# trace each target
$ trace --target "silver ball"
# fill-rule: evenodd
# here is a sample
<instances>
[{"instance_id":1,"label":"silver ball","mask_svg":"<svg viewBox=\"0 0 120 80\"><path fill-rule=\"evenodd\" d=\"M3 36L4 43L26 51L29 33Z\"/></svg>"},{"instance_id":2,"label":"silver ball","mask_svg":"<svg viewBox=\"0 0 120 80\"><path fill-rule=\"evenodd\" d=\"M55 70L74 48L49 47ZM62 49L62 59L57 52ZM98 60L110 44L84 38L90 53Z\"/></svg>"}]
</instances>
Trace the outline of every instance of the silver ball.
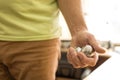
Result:
<instances>
[{"instance_id":1,"label":"silver ball","mask_svg":"<svg viewBox=\"0 0 120 80\"><path fill-rule=\"evenodd\" d=\"M78 46L75 50L77 51L75 52L80 52L81 50L80 46L79 48Z\"/></svg>"},{"instance_id":2,"label":"silver ball","mask_svg":"<svg viewBox=\"0 0 120 80\"><path fill-rule=\"evenodd\" d=\"M93 48L89 45L84 46L86 47L82 47L81 52L85 53L88 57L89 56L92 54Z\"/></svg>"}]
</instances>

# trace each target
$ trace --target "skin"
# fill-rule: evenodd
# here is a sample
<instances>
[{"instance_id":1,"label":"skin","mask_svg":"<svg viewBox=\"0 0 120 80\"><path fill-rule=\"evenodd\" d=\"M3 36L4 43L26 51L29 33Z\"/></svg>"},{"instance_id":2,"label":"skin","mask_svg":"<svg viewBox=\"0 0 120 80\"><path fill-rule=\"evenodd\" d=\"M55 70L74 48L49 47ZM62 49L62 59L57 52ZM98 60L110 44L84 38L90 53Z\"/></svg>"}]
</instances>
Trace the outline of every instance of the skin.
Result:
<instances>
[{"instance_id":1,"label":"skin","mask_svg":"<svg viewBox=\"0 0 120 80\"><path fill-rule=\"evenodd\" d=\"M82 10L81 0L57 0L58 2L59 7L65 19L68 26L69 30L71 34L72 39L71 40L71 47L68 49L67 56L69 63L71 63L72 64L74 68L82 68L90 66L95 66L96 62L97 64L98 58L98 54L102 54L106 52L105 49L100 46L97 41L94 35L89 32L85 22ZM84 53L80 52L77 53L75 50L75 48L79 46L80 47L82 47L86 45L90 45L92 46L94 50L93 53L94 55L91 57L87 57Z\"/></svg>"}]
</instances>

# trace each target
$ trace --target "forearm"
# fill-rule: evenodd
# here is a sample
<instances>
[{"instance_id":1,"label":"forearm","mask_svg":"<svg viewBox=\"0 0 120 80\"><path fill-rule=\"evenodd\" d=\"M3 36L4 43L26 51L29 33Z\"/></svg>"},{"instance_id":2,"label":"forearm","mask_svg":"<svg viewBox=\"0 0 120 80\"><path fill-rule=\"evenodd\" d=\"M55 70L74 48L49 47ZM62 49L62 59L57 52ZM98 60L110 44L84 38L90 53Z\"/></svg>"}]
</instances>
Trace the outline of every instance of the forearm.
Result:
<instances>
[{"instance_id":1,"label":"forearm","mask_svg":"<svg viewBox=\"0 0 120 80\"><path fill-rule=\"evenodd\" d=\"M83 15L82 9L81 0L58 0L59 7L66 21L69 28L70 32L72 36L76 34L76 32L83 30L87 30L87 29Z\"/></svg>"}]
</instances>

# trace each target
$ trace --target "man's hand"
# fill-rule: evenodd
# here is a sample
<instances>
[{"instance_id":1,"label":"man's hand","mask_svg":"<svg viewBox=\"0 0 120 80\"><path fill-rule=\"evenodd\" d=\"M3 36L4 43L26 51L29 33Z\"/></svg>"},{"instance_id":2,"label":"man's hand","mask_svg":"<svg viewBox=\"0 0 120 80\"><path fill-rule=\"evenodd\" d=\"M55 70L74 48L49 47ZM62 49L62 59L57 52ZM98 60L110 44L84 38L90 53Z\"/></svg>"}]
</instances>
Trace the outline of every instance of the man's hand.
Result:
<instances>
[{"instance_id":1,"label":"man's hand","mask_svg":"<svg viewBox=\"0 0 120 80\"><path fill-rule=\"evenodd\" d=\"M85 30L78 32L76 32L78 33L73 36L72 37L71 47L70 47L68 51L67 56L69 63L70 63L74 66L73 67L77 68L81 68L89 66L95 66L98 60L98 52L100 54L101 53L105 53L105 49L100 46L94 36L95 35L93 35L86 30L84 31ZM92 54L95 54L91 57L87 57L83 52L76 52L75 48L78 47L84 47L85 45L89 45L93 47L93 51L94 50Z\"/></svg>"}]
</instances>

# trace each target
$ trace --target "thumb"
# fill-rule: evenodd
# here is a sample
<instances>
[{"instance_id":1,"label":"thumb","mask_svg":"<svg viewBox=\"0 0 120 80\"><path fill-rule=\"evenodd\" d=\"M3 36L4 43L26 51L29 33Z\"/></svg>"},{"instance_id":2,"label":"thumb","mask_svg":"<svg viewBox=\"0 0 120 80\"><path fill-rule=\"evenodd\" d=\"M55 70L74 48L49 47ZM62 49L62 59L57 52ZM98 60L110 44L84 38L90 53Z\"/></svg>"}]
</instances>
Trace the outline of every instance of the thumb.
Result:
<instances>
[{"instance_id":1,"label":"thumb","mask_svg":"<svg viewBox=\"0 0 120 80\"><path fill-rule=\"evenodd\" d=\"M106 51L107 50L99 45L94 45L94 50L99 53L105 53Z\"/></svg>"},{"instance_id":2,"label":"thumb","mask_svg":"<svg viewBox=\"0 0 120 80\"><path fill-rule=\"evenodd\" d=\"M93 38L89 40L89 44L93 47L96 52L101 53L105 53L106 51L106 49L100 46L100 43L99 45L95 38Z\"/></svg>"}]
</instances>

